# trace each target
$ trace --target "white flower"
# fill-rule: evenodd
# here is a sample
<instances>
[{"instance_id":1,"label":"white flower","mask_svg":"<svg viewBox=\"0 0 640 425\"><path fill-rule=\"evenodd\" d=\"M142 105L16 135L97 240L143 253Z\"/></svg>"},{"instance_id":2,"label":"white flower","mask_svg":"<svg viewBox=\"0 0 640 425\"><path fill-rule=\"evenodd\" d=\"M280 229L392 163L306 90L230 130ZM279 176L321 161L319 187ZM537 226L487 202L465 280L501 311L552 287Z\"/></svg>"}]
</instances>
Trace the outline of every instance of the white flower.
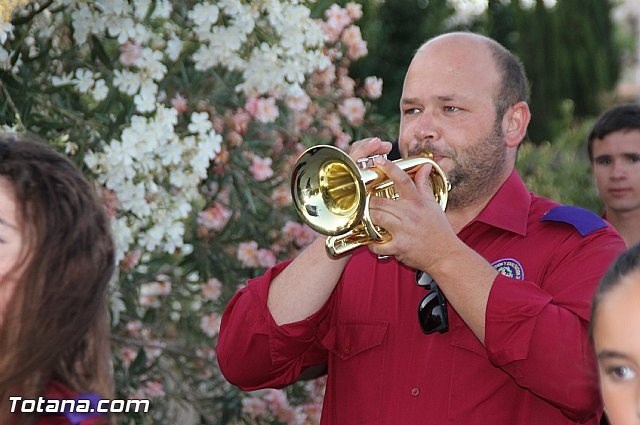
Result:
<instances>
[{"instance_id":1,"label":"white flower","mask_svg":"<svg viewBox=\"0 0 640 425\"><path fill-rule=\"evenodd\" d=\"M51 76L51 81L53 86L57 87L67 85L72 85L73 83L73 78L71 74L64 74L61 76L57 76L55 75Z\"/></svg>"},{"instance_id":2,"label":"white flower","mask_svg":"<svg viewBox=\"0 0 640 425\"><path fill-rule=\"evenodd\" d=\"M157 0L155 3L155 7L151 18L163 19L167 19L170 15L172 10L172 6L170 0Z\"/></svg>"},{"instance_id":3,"label":"white flower","mask_svg":"<svg viewBox=\"0 0 640 425\"><path fill-rule=\"evenodd\" d=\"M9 52L6 50L1 46L0 47L0 68L4 69L8 69L10 65L9 60Z\"/></svg>"},{"instance_id":4,"label":"white flower","mask_svg":"<svg viewBox=\"0 0 640 425\"><path fill-rule=\"evenodd\" d=\"M167 43L167 47L165 51L168 58L172 61L177 61L180 55L183 46L183 42L177 37L173 36Z\"/></svg>"},{"instance_id":5,"label":"white flower","mask_svg":"<svg viewBox=\"0 0 640 425\"><path fill-rule=\"evenodd\" d=\"M9 22L0 22L0 44L4 44L6 40L10 40L13 39L13 25Z\"/></svg>"},{"instance_id":6,"label":"white flower","mask_svg":"<svg viewBox=\"0 0 640 425\"><path fill-rule=\"evenodd\" d=\"M216 5L212 4L204 4L200 3L195 5L193 9L188 13L188 17L192 20L197 27L205 28L209 27L213 25L217 22L219 14L219 9Z\"/></svg>"},{"instance_id":7,"label":"white flower","mask_svg":"<svg viewBox=\"0 0 640 425\"><path fill-rule=\"evenodd\" d=\"M71 142L67 142L66 144L65 142L65 153L68 155L74 155L76 154L78 149L78 145L75 143Z\"/></svg>"},{"instance_id":8,"label":"white flower","mask_svg":"<svg viewBox=\"0 0 640 425\"><path fill-rule=\"evenodd\" d=\"M73 82L77 88L80 93L86 93L93 88L95 82L94 80L93 73L89 70L80 68L75 71L75 78Z\"/></svg>"},{"instance_id":9,"label":"white flower","mask_svg":"<svg viewBox=\"0 0 640 425\"><path fill-rule=\"evenodd\" d=\"M209 114L205 112L195 112L191 114L191 122L188 126L188 130L192 133L202 134L207 132L212 128L212 124L209 118Z\"/></svg>"},{"instance_id":10,"label":"white flower","mask_svg":"<svg viewBox=\"0 0 640 425\"><path fill-rule=\"evenodd\" d=\"M214 158L216 154L220 152L221 146L223 140L221 135L217 134L213 129L205 134L200 134L199 139L199 152L195 155L198 157L203 157L209 159L209 160Z\"/></svg>"},{"instance_id":11,"label":"white flower","mask_svg":"<svg viewBox=\"0 0 640 425\"><path fill-rule=\"evenodd\" d=\"M140 20L143 20L146 16L148 12L151 2L151 0L136 0L134 3L135 17Z\"/></svg>"},{"instance_id":12,"label":"white flower","mask_svg":"<svg viewBox=\"0 0 640 425\"><path fill-rule=\"evenodd\" d=\"M100 79L95 82L95 85L92 91L92 97L98 102L103 100L107 97L109 90L109 89L106 84L104 79Z\"/></svg>"},{"instance_id":13,"label":"white flower","mask_svg":"<svg viewBox=\"0 0 640 425\"><path fill-rule=\"evenodd\" d=\"M147 76L155 81L159 81L163 79L167 71L166 66L161 62L163 58L163 52L153 50L149 48L144 48L142 52L141 67L143 71Z\"/></svg>"},{"instance_id":14,"label":"white flower","mask_svg":"<svg viewBox=\"0 0 640 425\"><path fill-rule=\"evenodd\" d=\"M142 83L140 90L138 94L134 96L134 102L136 106L137 111L143 113L147 112L151 112L156 108L156 103L157 85L150 81L146 81Z\"/></svg>"},{"instance_id":15,"label":"white flower","mask_svg":"<svg viewBox=\"0 0 640 425\"><path fill-rule=\"evenodd\" d=\"M74 39L77 45L81 46L85 44L91 28L95 26L94 17L87 4L85 3L81 3L77 5L78 8L72 12L73 34Z\"/></svg>"},{"instance_id":16,"label":"white flower","mask_svg":"<svg viewBox=\"0 0 640 425\"><path fill-rule=\"evenodd\" d=\"M101 10L103 13L108 14L121 15L127 12L128 8L126 3L122 0L96 0L95 4L97 8Z\"/></svg>"},{"instance_id":17,"label":"white flower","mask_svg":"<svg viewBox=\"0 0 640 425\"><path fill-rule=\"evenodd\" d=\"M140 74L136 73L126 70L114 70L114 75L113 84L122 92L128 95L132 96L138 92L142 83L142 79Z\"/></svg>"}]
</instances>

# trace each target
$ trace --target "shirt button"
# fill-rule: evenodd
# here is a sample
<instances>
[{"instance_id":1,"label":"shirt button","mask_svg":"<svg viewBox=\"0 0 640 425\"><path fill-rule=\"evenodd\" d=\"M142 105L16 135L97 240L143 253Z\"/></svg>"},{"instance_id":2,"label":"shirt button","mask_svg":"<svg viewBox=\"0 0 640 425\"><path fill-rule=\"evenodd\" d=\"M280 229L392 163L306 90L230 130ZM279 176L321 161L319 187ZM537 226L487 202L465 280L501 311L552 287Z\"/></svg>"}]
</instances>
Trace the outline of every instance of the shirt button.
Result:
<instances>
[{"instance_id":1,"label":"shirt button","mask_svg":"<svg viewBox=\"0 0 640 425\"><path fill-rule=\"evenodd\" d=\"M352 347L348 346L344 348L343 349L343 354L346 355L350 355L351 353L351 348Z\"/></svg>"},{"instance_id":2,"label":"shirt button","mask_svg":"<svg viewBox=\"0 0 640 425\"><path fill-rule=\"evenodd\" d=\"M414 387L411 391L411 395L414 396L418 396L420 392L420 389L418 387Z\"/></svg>"}]
</instances>

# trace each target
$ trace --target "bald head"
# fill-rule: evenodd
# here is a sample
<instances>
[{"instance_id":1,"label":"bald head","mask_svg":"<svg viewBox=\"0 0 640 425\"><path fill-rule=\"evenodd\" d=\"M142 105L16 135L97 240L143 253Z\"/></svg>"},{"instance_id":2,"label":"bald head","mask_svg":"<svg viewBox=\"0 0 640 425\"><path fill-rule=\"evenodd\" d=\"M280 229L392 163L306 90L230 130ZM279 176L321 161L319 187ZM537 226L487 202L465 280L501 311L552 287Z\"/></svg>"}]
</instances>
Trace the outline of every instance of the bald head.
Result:
<instances>
[{"instance_id":1,"label":"bald head","mask_svg":"<svg viewBox=\"0 0 640 425\"><path fill-rule=\"evenodd\" d=\"M503 46L491 38L482 35L469 32L452 32L433 37L420 46L416 52L415 59L423 55L428 55L435 51L443 51L459 56L461 61L467 60L471 62L478 61L483 62L488 58L499 79L498 88L495 98L495 105L498 116L501 116L508 107L520 101L529 102L529 88L524 69L520 61L509 51Z\"/></svg>"}]
</instances>

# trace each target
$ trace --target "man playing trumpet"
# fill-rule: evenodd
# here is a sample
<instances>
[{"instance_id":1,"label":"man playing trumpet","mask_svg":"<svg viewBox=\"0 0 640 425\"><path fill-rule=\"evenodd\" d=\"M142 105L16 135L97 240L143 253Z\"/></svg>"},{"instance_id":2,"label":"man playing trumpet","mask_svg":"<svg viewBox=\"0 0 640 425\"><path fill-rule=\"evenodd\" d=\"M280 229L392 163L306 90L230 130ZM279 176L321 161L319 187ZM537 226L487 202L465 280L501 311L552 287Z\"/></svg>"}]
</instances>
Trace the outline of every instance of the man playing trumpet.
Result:
<instances>
[{"instance_id":1,"label":"man playing trumpet","mask_svg":"<svg viewBox=\"0 0 640 425\"><path fill-rule=\"evenodd\" d=\"M326 425L383 424L465 424L492 425L597 423L600 409L595 365L587 339L590 303L598 280L625 245L615 231L596 215L575 207L562 206L529 192L515 170L517 147L524 138L530 118L526 78L519 60L492 39L470 33L448 33L429 40L416 52L406 75L401 102L399 145L404 158L428 151L452 184L445 213L436 201L429 183L431 164L424 165L411 177L396 164L378 155L374 165L393 181L399 200L372 196L369 207L370 220L393 235L388 242L368 244L336 259L326 254L324 237L318 239L292 261L276 266L251 282L231 300L224 314L217 349L220 368L229 381L247 390L269 387L283 387L295 381L307 367L326 364L328 377L321 424ZM392 144L373 138L354 143L349 154L354 159L389 152Z\"/></svg>"}]
</instances>

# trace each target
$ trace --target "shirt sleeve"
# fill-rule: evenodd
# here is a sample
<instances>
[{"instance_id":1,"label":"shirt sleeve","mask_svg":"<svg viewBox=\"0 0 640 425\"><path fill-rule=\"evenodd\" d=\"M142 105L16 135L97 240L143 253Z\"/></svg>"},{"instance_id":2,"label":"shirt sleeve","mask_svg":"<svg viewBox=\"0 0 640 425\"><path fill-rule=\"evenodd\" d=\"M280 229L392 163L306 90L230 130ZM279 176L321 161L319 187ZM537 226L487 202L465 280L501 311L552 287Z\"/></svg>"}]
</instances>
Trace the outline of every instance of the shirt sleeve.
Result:
<instances>
[{"instance_id":1,"label":"shirt sleeve","mask_svg":"<svg viewBox=\"0 0 640 425\"><path fill-rule=\"evenodd\" d=\"M231 299L224 311L216 350L218 362L222 373L228 381L244 390L253 390L263 388L281 388L295 382L303 369L309 366L327 364L327 351L318 344L318 335L325 324L332 301L327 302L320 310L304 320L280 326L276 324L267 307L267 299L270 282L288 265L287 261L267 271L264 275L252 280Z\"/></svg>"},{"instance_id":2,"label":"shirt sleeve","mask_svg":"<svg viewBox=\"0 0 640 425\"><path fill-rule=\"evenodd\" d=\"M573 420L582 421L592 416L600 407L597 372L593 350L588 337L588 331L591 303L599 280L615 258L625 248L621 239L610 230L602 230L581 239L568 250L566 246L554 248L551 262L541 282L523 281L500 275L494 281L487 306L485 344L491 362L511 375L517 383L561 409L565 415Z\"/></svg>"}]
</instances>

